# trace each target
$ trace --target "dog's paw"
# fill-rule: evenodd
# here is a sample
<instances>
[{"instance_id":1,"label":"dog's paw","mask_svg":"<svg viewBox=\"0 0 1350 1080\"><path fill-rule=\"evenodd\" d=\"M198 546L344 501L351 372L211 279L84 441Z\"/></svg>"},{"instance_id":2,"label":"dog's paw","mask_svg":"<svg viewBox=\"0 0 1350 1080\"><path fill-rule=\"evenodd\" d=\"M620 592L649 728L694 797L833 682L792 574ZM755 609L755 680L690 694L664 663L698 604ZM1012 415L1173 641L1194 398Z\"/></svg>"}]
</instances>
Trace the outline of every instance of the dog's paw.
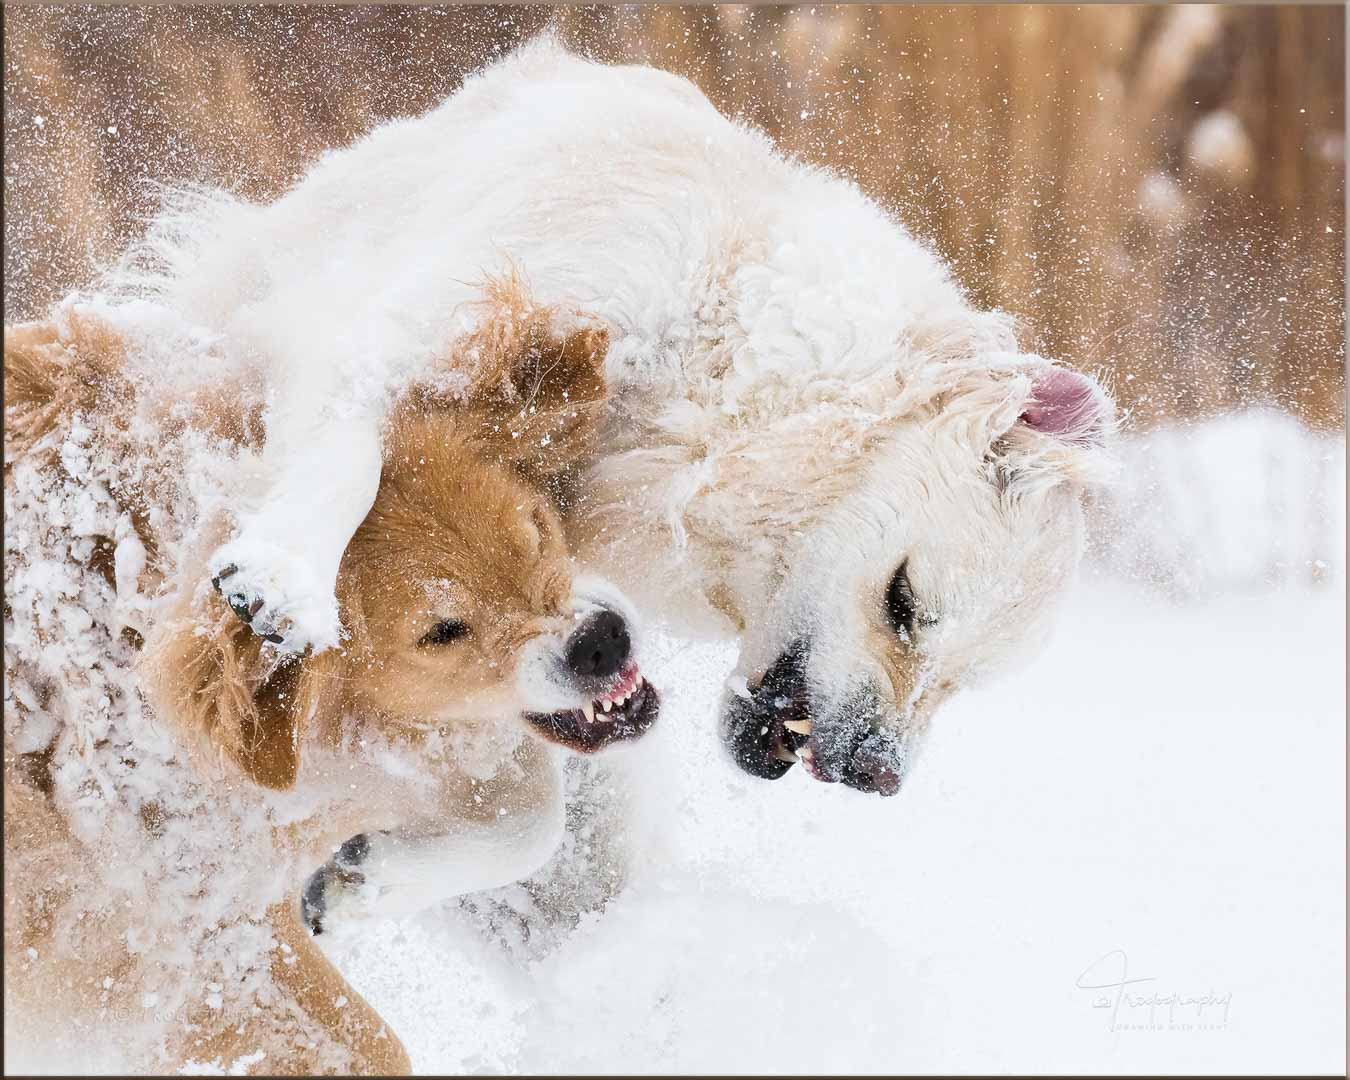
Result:
<instances>
[{"instance_id":1,"label":"dog's paw","mask_svg":"<svg viewBox=\"0 0 1350 1080\"><path fill-rule=\"evenodd\" d=\"M358 834L343 843L334 857L312 874L301 896L301 913L304 923L314 935L319 935L336 921L363 915L369 905L369 890L366 875L359 869L369 856L370 840L366 834Z\"/></svg>"},{"instance_id":2,"label":"dog's paw","mask_svg":"<svg viewBox=\"0 0 1350 1080\"><path fill-rule=\"evenodd\" d=\"M321 651L337 644L340 630L333 581L322 585L307 560L278 548L249 543L243 536L219 549L208 565L212 585L233 611L256 635L290 652Z\"/></svg>"}]
</instances>

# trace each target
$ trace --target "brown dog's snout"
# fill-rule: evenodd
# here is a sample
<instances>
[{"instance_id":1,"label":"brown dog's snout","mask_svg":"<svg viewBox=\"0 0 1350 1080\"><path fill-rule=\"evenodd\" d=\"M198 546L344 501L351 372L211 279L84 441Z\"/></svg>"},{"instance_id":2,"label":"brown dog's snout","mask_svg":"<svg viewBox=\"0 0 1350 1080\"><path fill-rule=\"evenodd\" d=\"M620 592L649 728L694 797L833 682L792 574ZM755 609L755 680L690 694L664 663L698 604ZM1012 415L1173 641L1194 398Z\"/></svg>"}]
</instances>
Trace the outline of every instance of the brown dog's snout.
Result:
<instances>
[{"instance_id":1,"label":"brown dog's snout","mask_svg":"<svg viewBox=\"0 0 1350 1080\"><path fill-rule=\"evenodd\" d=\"M606 679L619 671L631 656L631 639L624 619L613 611L605 609L589 617L569 640L565 656L568 669L575 674L584 678Z\"/></svg>"}]
</instances>

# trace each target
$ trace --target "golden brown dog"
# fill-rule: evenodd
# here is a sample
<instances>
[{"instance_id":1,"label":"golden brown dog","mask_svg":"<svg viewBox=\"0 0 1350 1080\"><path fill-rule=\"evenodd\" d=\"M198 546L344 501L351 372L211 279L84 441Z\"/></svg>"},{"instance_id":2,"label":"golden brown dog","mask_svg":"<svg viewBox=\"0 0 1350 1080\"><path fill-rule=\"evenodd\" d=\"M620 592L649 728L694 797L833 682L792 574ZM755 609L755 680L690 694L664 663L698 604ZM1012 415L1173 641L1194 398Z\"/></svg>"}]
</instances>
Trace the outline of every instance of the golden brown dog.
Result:
<instances>
[{"instance_id":1,"label":"golden brown dog","mask_svg":"<svg viewBox=\"0 0 1350 1080\"><path fill-rule=\"evenodd\" d=\"M602 389L603 334L583 330L559 337L517 291L490 290L491 314L446 371L472 376L418 387L394 410L377 501L345 552L338 583L344 642L318 655L288 656L247 626L248 608L223 572L211 588L202 566L224 528L224 501L245 487L261 429L246 385L168 393L133 363L124 329L76 308L5 333L6 419L5 801L7 1030L26 1045L10 1066L154 1070L192 1065L272 1073L408 1071L400 1042L317 949L310 935L351 912L408 910L449 895L506 884L530 873L550 856L563 829L559 744L585 753L644 732L657 714L657 695L639 673L628 606L606 583L574 577L551 494L586 453Z\"/></svg>"}]
</instances>

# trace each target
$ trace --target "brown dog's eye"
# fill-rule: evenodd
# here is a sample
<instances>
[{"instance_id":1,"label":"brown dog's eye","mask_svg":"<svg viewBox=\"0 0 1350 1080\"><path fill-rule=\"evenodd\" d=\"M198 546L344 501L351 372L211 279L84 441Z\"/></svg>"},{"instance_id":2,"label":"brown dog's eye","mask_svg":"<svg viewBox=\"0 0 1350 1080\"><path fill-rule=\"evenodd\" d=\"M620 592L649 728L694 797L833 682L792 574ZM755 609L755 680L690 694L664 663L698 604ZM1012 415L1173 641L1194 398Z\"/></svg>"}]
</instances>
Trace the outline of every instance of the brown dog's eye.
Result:
<instances>
[{"instance_id":1,"label":"brown dog's eye","mask_svg":"<svg viewBox=\"0 0 1350 1080\"><path fill-rule=\"evenodd\" d=\"M423 647L446 645L462 638L469 633L469 627L465 623L455 620L444 620L439 622L419 640L418 644Z\"/></svg>"}]
</instances>

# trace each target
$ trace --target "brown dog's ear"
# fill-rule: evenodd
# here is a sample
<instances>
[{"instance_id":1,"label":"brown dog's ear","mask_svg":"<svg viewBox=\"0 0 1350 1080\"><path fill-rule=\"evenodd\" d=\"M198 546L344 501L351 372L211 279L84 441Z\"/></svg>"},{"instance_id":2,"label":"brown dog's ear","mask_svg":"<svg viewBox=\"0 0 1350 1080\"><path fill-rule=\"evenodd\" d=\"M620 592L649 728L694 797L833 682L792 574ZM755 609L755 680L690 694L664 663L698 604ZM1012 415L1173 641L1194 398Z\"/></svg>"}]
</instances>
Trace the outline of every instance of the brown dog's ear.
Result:
<instances>
[{"instance_id":1,"label":"brown dog's ear","mask_svg":"<svg viewBox=\"0 0 1350 1080\"><path fill-rule=\"evenodd\" d=\"M51 428L62 411L66 400L62 390L65 367L64 352L52 323L26 323L4 326L3 349L4 414L4 453L7 463L22 454Z\"/></svg>"},{"instance_id":2,"label":"brown dog's ear","mask_svg":"<svg viewBox=\"0 0 1350 1080\"><path fill-rule=\"evenodd\" d=\"M284 789L294 785L299 769L301 738L307 723L317 715L325 689L335 685L332 669L335 649L315 657L287 656L263 647L263 642L212 594L204 610L170 620L146 642L141 661L145 685L157 712L188 730L217 754L229 757L251 780L267 788Z\"/></svg>"},{"instance_id":3,"label":"brown dog's ear","mask_svg":"<svg viewBox=\"0 0 1350 1080\"><path fill-rule=\"evenodd\" d=\"M483 433L502 457L527 471L545 478L574 466L586 454L599 425L605 393L604 364L610 337L605 327L578 314L534 303L518 271L487 282L476 310L476 330L456 343L441 369L408 398L411 407L459 409L484 421Z\"/></svg>"},{"instance_id":4,"label":"brown dog's ear","mask_svg":"<svg viewBox=\"0 0 1350 1080\"><path fill-rule=\"evenodd\" d=\"M55 427L60 418L79 410L95 412L100 405L119 396L126 398L130 393L123 370L125 344L116 332L97 319L68 313L62 327L49 320L4 326L3 366L5 399L4 450L7 462L22 454Z\"/></svg>"},{"instance_id":5,"label":"brown dog's ear","mask_svg":"<svg viewBox=\"0 0 1350 1080\"><path fill-rule=\"evenodd\" d=\"M530 472L546 475L576 464L587 454L598 431L605 391L603 364L608 348L608 333L601 327L585 327L558 337L551 336L532 342L515 357L509 373L513 392L495 411L499 426L499 444L509 458Z\"/></svg>"}]
</instances>

